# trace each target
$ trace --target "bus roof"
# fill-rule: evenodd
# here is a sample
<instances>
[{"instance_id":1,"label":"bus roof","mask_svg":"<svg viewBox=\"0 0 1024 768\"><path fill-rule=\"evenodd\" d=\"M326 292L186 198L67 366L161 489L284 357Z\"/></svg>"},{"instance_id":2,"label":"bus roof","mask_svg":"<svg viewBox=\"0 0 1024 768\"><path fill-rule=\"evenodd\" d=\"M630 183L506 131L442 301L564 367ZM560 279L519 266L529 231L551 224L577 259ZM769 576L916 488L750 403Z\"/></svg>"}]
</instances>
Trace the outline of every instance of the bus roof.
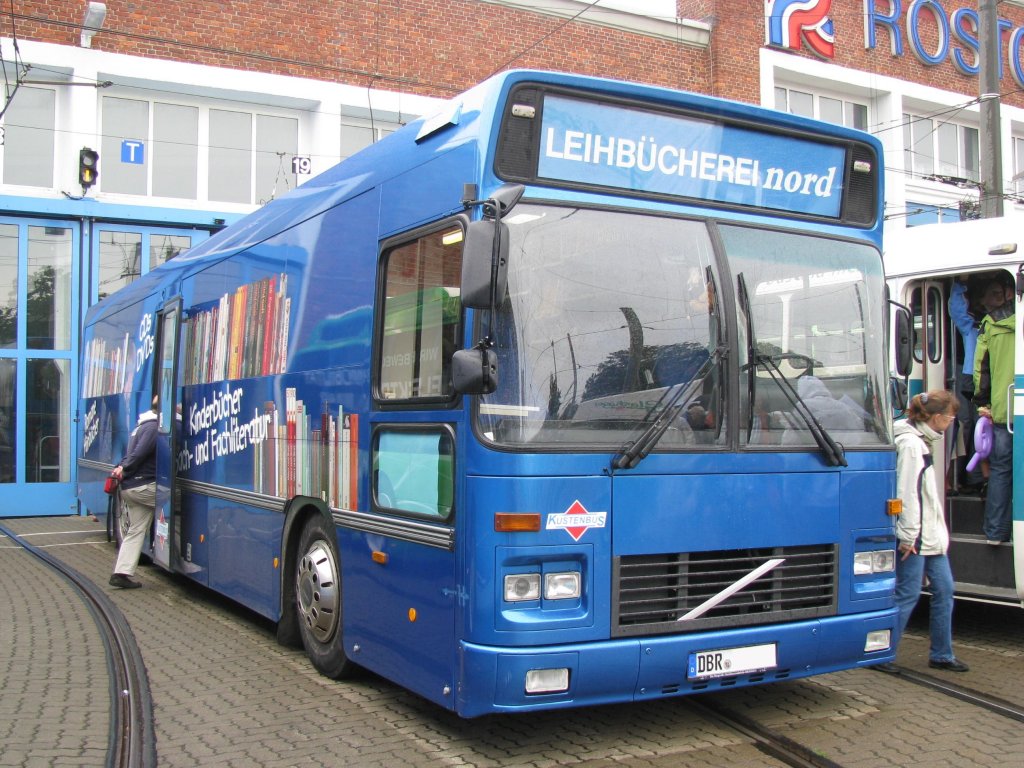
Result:
<instances>
[{"instance_id":1,"label":"bus roof","mask_svg":"<svg viewBox=\"0 0 1024 768\"><path fill-rule=\"evenodd\" d=\"M372 188L385 185L399 175L465 144L477 144L477 178L453 179L448 196L433 199L435 210L423 210L424 221L461 210L462 182L483 182L483 194L500 183L482 150L494 137L501 117L496 108L515 85L527 81L588 91L595 95L606 94L646 104L685 108L711 117L753 122L765 118L780 128L808 132L840 142L859 141L873 146L879 159L882 155L881 144L873 136L839 125L808 120L800 116L700 94L682 92L663 87L560 72L532 70L509 70L493 76L442 104L436 112L417 119L250 214L89 309L88 322L122 308L216 262L249 249ZM390 223L383 218L389 209L404 209L400 185L392 184L400 194L382 211L381 234L386 236ZM422 222L404 220L402 224L406 228Z\"/></svg>"},{"instance_id":2,"label":"bus roof","mask_svg":"<svg viewBox=\"0 0 1024 768\"><path fill-rule=\"evenodd\" d=\"M948 223L927 224L886 233L883 259L887 278L975 271L1024 262L1024 214L1014 213L1000 217Z\"/></svg>"}]
</instances>

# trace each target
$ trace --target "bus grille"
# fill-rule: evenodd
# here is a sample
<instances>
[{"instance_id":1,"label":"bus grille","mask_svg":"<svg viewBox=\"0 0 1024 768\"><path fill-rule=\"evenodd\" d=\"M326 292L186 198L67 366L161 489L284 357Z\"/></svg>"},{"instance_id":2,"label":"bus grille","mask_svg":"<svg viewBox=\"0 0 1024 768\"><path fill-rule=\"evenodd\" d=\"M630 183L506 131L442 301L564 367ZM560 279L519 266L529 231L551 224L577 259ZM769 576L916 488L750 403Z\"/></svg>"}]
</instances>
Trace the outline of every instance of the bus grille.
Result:
<instances>
[{"instance_id":1,"label":"bus grille","mask_svg":"<svg viewBox=\"0 0 1024 768\"><path fill-rule=\"evenodd\" d=\"M837 548L833 545L785 547L618 557L614 561L613 634L619 636L662 634L754 625L832 615L836 612ZM678 621L681 617L718 595L770 560L779 558L784 561L697 617Z\"/></svg>"}]
</instances>

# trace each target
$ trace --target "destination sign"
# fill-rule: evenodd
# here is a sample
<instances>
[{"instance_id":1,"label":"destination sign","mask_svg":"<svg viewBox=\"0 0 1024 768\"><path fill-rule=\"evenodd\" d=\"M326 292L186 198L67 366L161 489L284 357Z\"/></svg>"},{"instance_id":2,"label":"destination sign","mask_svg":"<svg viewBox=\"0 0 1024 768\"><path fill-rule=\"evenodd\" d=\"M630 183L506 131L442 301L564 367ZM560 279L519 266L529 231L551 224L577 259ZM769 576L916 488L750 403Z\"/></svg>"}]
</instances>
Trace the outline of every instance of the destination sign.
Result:
<instances>
[{"instance_id":1,"label":"destination sign","mask_svg":"<svg viewBox=\"0 0 1024 768\"><path fill-rule=\"evenodd\" d=\"M538 176L547 179L834 218L840 218L846 153L844 147L685 116L663 114L550 95L544 101Z\"/></svg>"}]
</instances>

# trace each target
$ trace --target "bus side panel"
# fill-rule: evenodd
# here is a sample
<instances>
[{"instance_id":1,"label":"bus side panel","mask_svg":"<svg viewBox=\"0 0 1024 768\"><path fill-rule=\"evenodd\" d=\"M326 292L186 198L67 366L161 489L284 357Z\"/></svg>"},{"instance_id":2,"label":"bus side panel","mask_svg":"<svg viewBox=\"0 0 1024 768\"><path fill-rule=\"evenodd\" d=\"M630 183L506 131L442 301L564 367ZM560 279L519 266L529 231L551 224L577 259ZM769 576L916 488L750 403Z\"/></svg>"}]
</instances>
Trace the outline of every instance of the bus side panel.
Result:
<instances>
[{"instance_id":1,"label":"bus side panel","mask_svg":"<svg viewBox=\"0 0 1024 768\"><path fill-rule=\"evenodd\" d=\"M280 544L284 518L280 512L243 506L235 502L212 498L208 500L209 548L208 560L209 574L209 586L262 615L275 620L279 617L280 595L280 581L275 562L280 562Z\"/></svg>"},{"instance_id":2,"label":"bus side panel","mask_svg":"<svg viewBox=\"0 0 1024 768\"><path fill-rule=\"evenodd\" d=\"M355 662L447 708L453 708L454 669L455 665L454 607L464 601L465 592L454 585L454 553L448 550L340 527L339 540L343 574L343 595L344 639L346 651ZM377 562L371 556L379 552Z\"/></svg>"}]
</instances>

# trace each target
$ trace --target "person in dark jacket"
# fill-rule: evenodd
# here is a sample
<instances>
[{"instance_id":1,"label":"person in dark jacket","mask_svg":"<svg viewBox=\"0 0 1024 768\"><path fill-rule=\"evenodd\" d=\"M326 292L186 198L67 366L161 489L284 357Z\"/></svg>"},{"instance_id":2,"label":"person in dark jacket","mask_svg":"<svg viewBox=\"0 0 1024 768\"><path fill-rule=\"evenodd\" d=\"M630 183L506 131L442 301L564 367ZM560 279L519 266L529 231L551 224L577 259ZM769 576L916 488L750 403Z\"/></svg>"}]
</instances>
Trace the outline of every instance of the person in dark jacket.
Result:
<instances>
[{"instance_id":1,"label":"person in dark jacket","mask_svg":"<svg viewBox=\"0 0 1024 768\"><path fill-rule=\"evenodd\" d=\"M155 399L153 409L141 414L136 427L131 434L125 455L114 469L112 473L120 479L120 493L122 508L122 541L112 576L109 581L112 586L128 589L142 587L141 583L133 579L139 560L143 545L152 525L156 498L156 455L158 418Z\"/></svg>"}]
</instances>

